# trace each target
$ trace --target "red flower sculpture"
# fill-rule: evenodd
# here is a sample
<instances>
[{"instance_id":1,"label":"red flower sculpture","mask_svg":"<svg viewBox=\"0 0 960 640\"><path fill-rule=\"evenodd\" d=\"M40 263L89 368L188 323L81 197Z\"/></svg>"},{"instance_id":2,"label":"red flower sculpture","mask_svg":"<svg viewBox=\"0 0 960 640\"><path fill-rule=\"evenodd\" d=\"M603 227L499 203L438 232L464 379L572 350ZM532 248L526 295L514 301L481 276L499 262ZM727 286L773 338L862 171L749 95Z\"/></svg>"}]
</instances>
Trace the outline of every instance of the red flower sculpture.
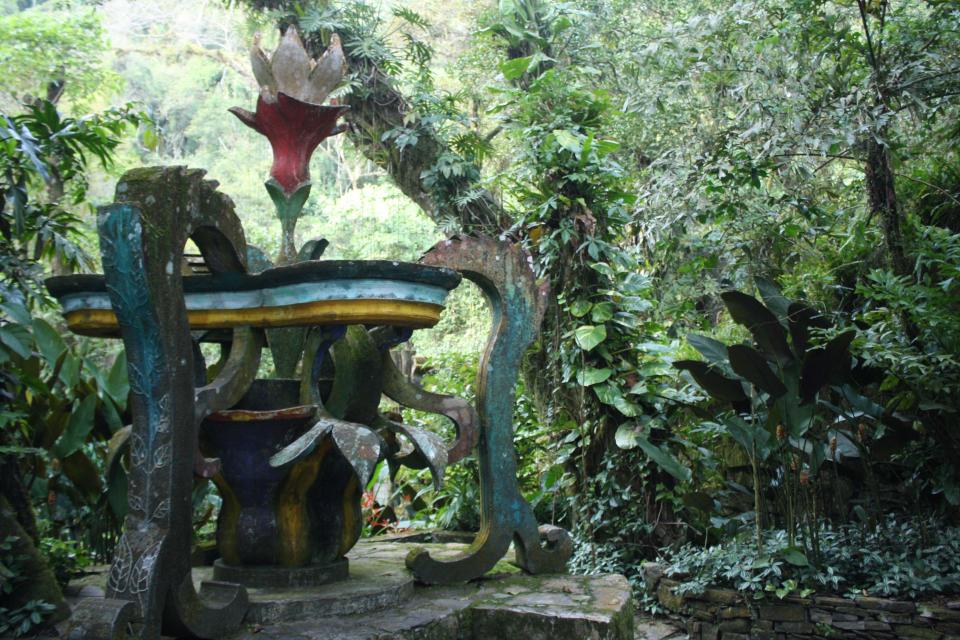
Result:
<instances>
[{"instance_id":1,"label":"red flower sculpture","mask_svg":"<svg viewBox=\"0 0 960 640\"><path fill-rule=\"evenodd\" d=\"M337 124L337 118L349 108L345 106L328 106L306 103L278 91L274 100L261 94L258 100L255 114L237 107L229 110L244 123L269 139L273 152L271 175L279 184L287 196L293 194L301 185L309 180L309 165L312 154L322 140L341 131L342 127Z\"/></svg>"},{"instance_id":2,"label":"red flower sculpture","mask_svg":"<svg viewBox=\"0 0 960 640\"><path fill-rule=\"evenodd\" d=\"M251 51L252 69L260 88L255 114L235 106L229 110L244 123L269 139L273 153L271 177L265 185L275 205L282 227L281 251L278 261L286 265L296 258L297 252L294 242L295 225L310 192L309 165L312 154L322 140L341 131L336 119L349 107L322 104L343 78L346 71L346 62L339 37L333 33L329 46L321 58L316 60L310 58L296 29L291 26L286 31L273 55L269 59L256 40Z\"/></svg>"}]
</instances>

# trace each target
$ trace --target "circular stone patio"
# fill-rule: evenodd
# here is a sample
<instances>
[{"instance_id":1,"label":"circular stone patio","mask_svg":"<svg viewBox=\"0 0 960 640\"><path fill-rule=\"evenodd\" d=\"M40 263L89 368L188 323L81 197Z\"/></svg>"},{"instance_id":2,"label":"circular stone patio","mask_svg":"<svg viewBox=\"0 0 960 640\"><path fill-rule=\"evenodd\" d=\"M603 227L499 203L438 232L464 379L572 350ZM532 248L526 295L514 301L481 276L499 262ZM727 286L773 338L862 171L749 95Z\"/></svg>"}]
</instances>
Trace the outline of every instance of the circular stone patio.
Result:
<instances>
[{"instance_id":1,"label":"circular stone patio","mask_svg":"<svg viewBox=\"0 0 960 640\"><path fill-rule=\"evenodd\" d=\"M234 639L401 640L454 640L508 638L527 640L630 640L648 637L642 633L635 636L631 590L626 579L618 575L590 576L551 575L529 576L503 560L485 578L471 583L446 586L418 586L404 566L404 557L415 546L426 546L436 558L451 557L467 548L463 542L428 543L429 533L363 540L349 553L350 577L343 581L310 588L248 589L250 603L242 631ZM75 597L101 595L105 574L87 578ZM212 577L212 567L194 568L194 578L197 584Z\"/></svg>"}]
</instances>

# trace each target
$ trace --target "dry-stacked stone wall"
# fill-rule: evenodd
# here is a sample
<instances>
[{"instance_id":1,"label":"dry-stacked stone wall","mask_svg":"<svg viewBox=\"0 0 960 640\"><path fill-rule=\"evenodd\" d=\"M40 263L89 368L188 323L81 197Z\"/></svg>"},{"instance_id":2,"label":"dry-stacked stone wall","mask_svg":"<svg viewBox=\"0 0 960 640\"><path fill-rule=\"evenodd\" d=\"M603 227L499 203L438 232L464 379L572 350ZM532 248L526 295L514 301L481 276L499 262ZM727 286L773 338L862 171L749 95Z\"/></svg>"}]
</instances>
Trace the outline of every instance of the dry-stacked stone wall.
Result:
<instances>
[{"instance_id":1,"label":"dry-stacked stone wall","mask_svg":"<svg viewBox=\"0 0 960 640\"><path fill-rule=\"evenodd\" d=\"M696 595L677 595L674 590L681 582L665 576L661 565L650 563L643 566L644 580L647 588L662 606L684 621L690 640L804 640L842 638L889 640L937 640L960 639L960 601L948 603L944 606L918 602L868 597L848 598L814 595L806 598L792 597L757 600L732 589L712 588Z\"/></svg>"}]
</instances>

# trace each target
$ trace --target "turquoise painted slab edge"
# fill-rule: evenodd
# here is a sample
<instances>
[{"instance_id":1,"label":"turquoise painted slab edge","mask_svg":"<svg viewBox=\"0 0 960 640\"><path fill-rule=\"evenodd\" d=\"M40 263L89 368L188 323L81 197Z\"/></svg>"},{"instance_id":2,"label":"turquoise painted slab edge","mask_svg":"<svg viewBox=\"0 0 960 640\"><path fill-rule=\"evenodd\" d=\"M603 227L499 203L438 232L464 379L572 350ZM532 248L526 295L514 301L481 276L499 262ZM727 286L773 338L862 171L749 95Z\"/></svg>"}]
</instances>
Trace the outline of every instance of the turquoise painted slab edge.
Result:
<instances>
[{"instance_id":1,"label":"turquoise painted slab edge","mask_svg":"<svg viewBox=\"0 0 960 640\"><path fill-rule=\"evenodd\" d=\"M425 303L440 306L444 305L448 292L445 287L396 280L378 279L334 279L325 281L283 285L259 289L240 291L200 292L186 292L184 297L187 310L231 310L289 306L313 302L347 300L395 300ZM92 291L80 292L62 294L58 299L65 313L88 309L112 309L107 292Z\"/></svg>"}]
</instances>

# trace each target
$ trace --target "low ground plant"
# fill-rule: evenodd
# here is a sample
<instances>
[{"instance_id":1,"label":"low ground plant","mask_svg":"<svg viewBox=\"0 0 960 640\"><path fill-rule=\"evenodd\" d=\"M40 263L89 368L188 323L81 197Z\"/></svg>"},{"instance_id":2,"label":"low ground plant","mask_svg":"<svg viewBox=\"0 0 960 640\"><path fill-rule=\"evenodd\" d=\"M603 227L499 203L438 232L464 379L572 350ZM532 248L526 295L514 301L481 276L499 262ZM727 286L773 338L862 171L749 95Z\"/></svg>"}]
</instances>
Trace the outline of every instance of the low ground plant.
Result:
<instances>
[{"instance_id":1,"label":"low ground plant","mask_svg":"<svg viewBox=\"0 0 960 640\"><path fill-rule=\"evenodd\" d=\"M864 596L918 599L960 593L960 528L949 526L935 519L901 519L891 515L876 524L852 523L836 527L822 526L820 533L820 561L814 565L798 547L789 545L787 533L782 530L765 530L763 544L759 549L753 536L742 535L714 546L702 547L691 545L664 551L661 559L667 566L666 575L682 581L676 591L680 594L696 594L714 586L732 588L758 598L773 596L781 598L791 595L806 596L814 592L839 594L847 597Z\"/></svg>"}]
</instances>

